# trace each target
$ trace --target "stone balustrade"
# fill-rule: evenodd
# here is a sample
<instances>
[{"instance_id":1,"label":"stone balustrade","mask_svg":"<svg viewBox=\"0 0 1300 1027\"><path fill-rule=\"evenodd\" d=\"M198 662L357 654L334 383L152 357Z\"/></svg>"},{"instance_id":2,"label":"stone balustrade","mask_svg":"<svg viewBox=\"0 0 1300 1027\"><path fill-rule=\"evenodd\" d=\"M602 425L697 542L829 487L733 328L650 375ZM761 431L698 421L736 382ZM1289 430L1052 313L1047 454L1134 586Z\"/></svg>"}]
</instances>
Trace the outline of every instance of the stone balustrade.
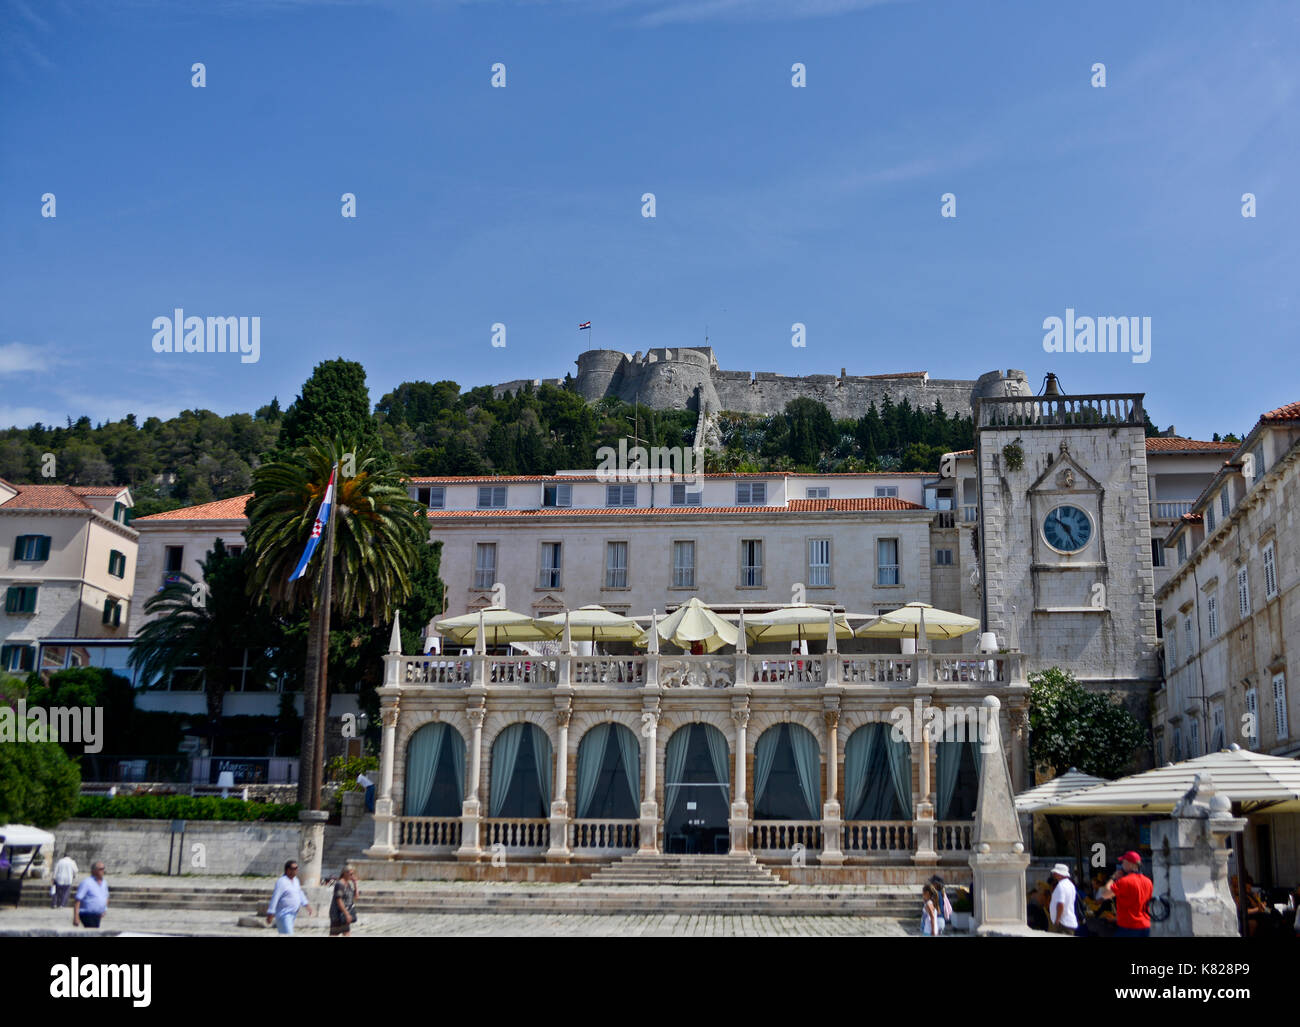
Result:
<instances>
[{"instance_id":1,"label":"stone balustrade","mask_svg":"<svg viewBox=\"0 0 1300 1027\"><path fill-rule=\"evenodd\" d=\"M914 825L912 821L846 821L843 825L842 848L846 855L888 855L892 857L909 856L915 849Z\"/></svg>"},{"instance_id":2,"label":"stone balustrade","mask_svg":"<svg viewBox=\"0 0 1300 1027\"><path fill-rule=\"evenodd\" d=\"M951 852L968 852L971 848L971 838L974 825L972 821L936 821L935 826L935 850L940 853Z\"/></svg>"},{"instance_id":3,"label":"stone balustrade","mask_svg":"<svg viewBox=\"0 0 1300 1027\"><path fill-rule=\"evenodd\" d=\"M397 822L397 835L399 844L404 848L415 849L453 849L460 846L462 838L462 823L460 818L438 817L400 817Z\"/></svg>"},{"instance_id":4,"label":"stone balustrade","mask_svg":"<svg viewBox=\"0 0 1300 1027\"><path fill-rule=\"evenodd\" d=\"M501 845L506 851L541 851L550 845L550 822L545 818L483 818L481 822L484 828L485 846L491 851L495 845Z\"/></svg>"},{"instance_id":5,"label":"stone balustrade","mask_svg":"<svg viewBox=\"0 0 1300 1027\"><path fill-rule=\"evenodd\" d=\"M820 851L823 847L822 822L813 820L797 821L757 820L751 824L751 850L757 853L784 852L794 851L796 846L802 846L805 851Z\"/></svg>"},{"instance_id":6,"label":"stone balustrade","mask_svg":"<svg viewBox=\"0 0 1300 1027\"><path fill-rule=\"evenodd\" d=\"M579 656L482 656L450 658L390 654L387 658L386 684L402 687L465 688L476 684L514 688L553 688L562 682L579 689L586 687L719 689L734 687L737 681L753 686L819 687L823 686L967 684L1025 685L1022 653L952 654L925 652L918 654L815 654L790 658L779 654Z\"/></svg>"},{"instance_id":7,"label":"stone balustrade","mask_svg":"<svg viewBox=\"0 0 1300 1027\"><path fill-rule=\"evenodd\" d=\"M576 851L591 850L606 852L633 851L640 845L640 830L639 821L632 819L589 819L575 819L570 822L570 848Z\"/></svg>"}]
</instances>

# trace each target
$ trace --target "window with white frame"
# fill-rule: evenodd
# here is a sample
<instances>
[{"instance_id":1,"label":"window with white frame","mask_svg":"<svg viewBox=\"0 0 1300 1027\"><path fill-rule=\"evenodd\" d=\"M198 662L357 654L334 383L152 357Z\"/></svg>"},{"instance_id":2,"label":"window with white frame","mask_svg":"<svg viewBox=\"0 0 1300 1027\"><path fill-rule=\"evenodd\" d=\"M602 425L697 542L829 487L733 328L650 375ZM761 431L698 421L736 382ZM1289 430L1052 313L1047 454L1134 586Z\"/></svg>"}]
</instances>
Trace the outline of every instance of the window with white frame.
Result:
<instances>
[{"instance_id":1,"label":"window with white frame","mask_svg":"<svg viewBox=\"0 0 1300 1027\"><path fill-rule=\"evenodd\" d=\"M764 582L763 553L763 540L750 539L740 541L741 553L741 587L763 587Z\"/></svg>"},{"instance_id":2,"label":"window with white frame","mask_svg":"<svg viewBox=\"0 0 1300 1027\"><path fill-rule=\"evenodd\" d=\"M1226 518L1229 516L1231 508L1231 492L1229 487L1225 485L1219 494L1219 505L1221 517Z\"/></svg>"},{"instance_id":3,"label":"window with white frame","mask_svg":"<svg viewBox=\"0 0 1300 1027\"><path fill-rule=\"evenodd\" d=\"M1261 441L1250 453L1253 457L1254 469L1254 476L1252 480L1252 485L1263 477L1265 470L1263 450L1263 445Z\"/></svg>"},{"instance_id":4,"label":"window with white frame","mask_svg":"<svg viewBox=\"0 0 1300 1027\"><path fill-rule=\"evenodd\" d=\"M761 506L766 504L766 482L737 482L736 487L736 506L750 505Z\"/></svg>"},{"instance_id":5,"label":"window with white frame","mask_svg":"<svg viewBox=\"0 0 1300 1027\"><path fill-rule=\"evenodd\" d=\"M1237 572L1237 583L1239 606L1239 616L1244 619L1250 615L1251 609L1248 575L1248 567L1242 565Z\"/></svg>"},{"instance_id":6,"label":"window with white frame","mask_svg":"<svg viewBox=\"0 0 1300 1027\"><path fill-rule=\"evenodd\" d=\"M605 578L605 588L626 588L628 584L628 543L624 541L611 541L606 544Z\"/></svg>"},{"instance_id":7,"label":"window with white frame","mask_svg":"<svg viewBox=\"0 0 1300 1027\"><path fill-rule=\"evenodd\" d=\"M0 670L11 672L31 671L35 669L36 646L24 644L7 644L0 647Z\"/></svg>"},{"instance_id":8,"label":"window with white frame","mask_svg":"<svg viewBox=\"0 0 1300 1027\"><path fill-rule=\"evenodd\" d=\"M831 540L826 538L808 540L808 586L831 586Z\"/></svg>"},{"instance_id":9,"label":"window with white frame","mask_svg":"<svg viewBox=\"0 0 1300 1027\"><path fill-rule=\"evenodd\" d=\"M695 542L682 540L673 542L673 588L695 588Z\"/></svg>"},{"instance_id":10,"label":"window with white frame","mask_svg":"<svg viewBox=\"0 0 1300 1027\"><path fill-rule=\"evenodd\" d=\"M607 507L634 507L636 503L636 486L632 484L624 484L622 485L607 485L607 492L606 503Z\"/></svg>"},{"instance_id":11,"label":"window with white frame","mask_svg":"<svg viewBox=\"0 0 1300 1027\"><path fill-rule=\"evenodd\" d=\"M552 484L543 486L543 507L567 508L572 506L572 486L568 484Z\"/></svg>"},{"instance_id":12,"label":"window with white frame","mask_svg":"<svg viewBox=\"0 0 1300 1027\"><path fill-rule=\"evenodd\" d=\"M496 543L476 543L475 548L475 559L473 588L478 589L491 589L496 582L497 548Z\"/></svg>"},{"instance_id":13,"label":"window with white frame","mask_svg":"<svg viewBox=\"0 0 1300 1027\"><path fill-rule=\"evenodd\" d=\"M1185 536L1180 536L1177 543L1177 550L1178 564L1180 565L1186 561L1187 557L1187 544Z\"/></svg>"},{"instance_id":14,"label":"window with white frame","mask_svg":"<svg viewBox=\"0 0 1300 1027\"><path fill-rule=\"evenodd\" d=\"M416 500L430 509L445 509L445 487L441 486L431 487L417 487L416 492Z\"/></svg>"},{"instance_id":15,"label":"window with white frame","mask_svg":"<svg viewBox=\"0 0 1300 1027\"><path fill-rule=\"evenodd\" d=\"M941 548L934 551L935 565L940 566L951 566L953 562L954 551L950 548Z\"/></svg>"},{"instance_id":16,"label":"window with white frame","mask_svg":"<svg viewBox=\"0 0 1300 1027\"><path fill-rule=\"evenodd\" d=\"M1195 643L1192 618L1189 616L1184 618L1184 638L1186 645L1186 658L1188 661L1192 660L1196 652L1196 647Z\"/></svg>"},{"instance_id":17,"label":"window with white frame","mask_svg":"<svg viewBox=\"0 0 1300 1027\"><path fill-rule=\"evenodd\" d=\"M1213 593L1207 597L1206 603L1208 636L1213 639L1218 636L1219 631L1218 620L1218 612L1217 593Z\"/></svg>"},{"instance_id":18,"label":"window with white frame","mask_svg":"<svg viewBox=\"0 0 1300 1027\"><path fill-rule=\"evenodd\" d=\"M478 500L477 505L479 509L501 509L507 506L507 486L479 486L478 491Z\"/></svg>"},{"instance_id":19,"label":"window with white frame","mask_svg":"<svg viewBox=\"0 0 1300 1027\"><path fill-rule=\"evenodd\" d=\"M1243 698L1247 716L1243 729L1243 735L1246 749L1257 749L1259 740L1258 697L1256 688L1252 687L1247 689Z\"/></svg>"},{"instance_id":20,"label":"window with white frame","mask_svg":"<svg viewBox=\"0 0 1300 1027\"><path fill-rule=\"evenodd\" d=\"M562 546L561 542L542 542L541 547L541 564L539 578L539 587L545 589L557 589L561 587L561 576Z\"/></svg>"},{"instance_id":21,"label":"window with white frame","mask_svg":"<svg viewBox=\"0 0 1300 1027\"><path fill-rule=\"evenodd\" d=\"M874 491L875 498L897 498L899 490L897 486L875 486Z\"/></svg>"},{"instance_id":22,"label":"window with white frame","mask_svg":"<svg viewBox=\"0 0 1300 1027\"><path fill-rule=\"evenodd\" d=\"M901 577L899 559L899 540L895 538L877 539L877 578L876 585L881 586L892 586L901 584Z\"/></svg>"},{"instance_id":23,"label":"window with white frame","mask_svg":"<svg viewBox=\"0 0 1300 1027\"><path fill-rule=\"evenodd\" d=\"M1207 537L1215 531L1215 512L1212 502L1205 507L1204 516Z\"/></svg>"},{"instance_id":24,"label":"window with white frame","mask_svg":"<svg viewBox=\"0 0 1300 1027\"><path fill-rule=\"evenodd\" d=\"M1263 564L1266 599L1271 599L1276 597L1278 593L1278 584L1277 580L1274 542L1270 541L1263 549Z\"/></svg>"},{"instance_id":25,"label":"window with white frame","mask_svg":"<svg viewBox=\"0 0 1300 1027\"><path fill-rule=\"evenodd\" d=\"M821 486L823 487L808 487L806 490L806 498L810 500L821 499L829 499L829 487Z\"/></svg>"},{"instance_id":26,"label":"window with white frame","mask_svg":"<svg viewBox=\"0 0 1300 1027\"><path fill-rule=\"evenodd\" d=\"M1286 739L1289 735L1288 716L1284 673L1277 673L1272 680L1276 733L1276 739L1279 743Z\"/></svg>"},{"instance_id":27,"label":"window with white frame","mask_svg":"<svg viewBox=\"0 0 1300 1027\"><path fill-rule=\"evenodd\" d=\"M702 506L702 491L688 491L687 483L672 483L671 488L671 504L675 506Z\"/></svg>"}]
</instances>

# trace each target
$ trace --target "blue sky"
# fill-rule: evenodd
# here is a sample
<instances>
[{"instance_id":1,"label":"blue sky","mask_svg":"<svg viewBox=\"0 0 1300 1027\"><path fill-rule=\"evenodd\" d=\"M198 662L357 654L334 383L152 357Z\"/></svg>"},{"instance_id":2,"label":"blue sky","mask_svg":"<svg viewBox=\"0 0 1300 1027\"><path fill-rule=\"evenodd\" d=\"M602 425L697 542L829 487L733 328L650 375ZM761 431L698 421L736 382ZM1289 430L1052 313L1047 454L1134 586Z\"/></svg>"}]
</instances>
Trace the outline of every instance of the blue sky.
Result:
<instances>
[{"instance_id":1,"label":"blue sky","mask_svg":"<svg viewBox=\"0 0 1300 1027\"><path fill-rule=\"evenodd\" d=\"M0 425L173 414L187 407L249 412L276 395L287 405L317 361L342 355L365 363L374 401L402 380L451 378L464 385L565 374L589 339L576 324L592 320L596 345L628 351L702 343L706 329L723 367L794 374L926 370L938 377L974 377L991 368L1025 368L1035 388L1054 369L1067 392L1144 391L1154 419L1187 435L1247 429L1262 411L1300 398L1295 291L1300 275L1299 7L1290 3L1135 2L1074 4L827 0L571 0L465 3L400 0L0 0ZM261 316L261 360L153 352L151 322L178 307L198 316ZM1043 352L1044 318L1078 314L1152 317L1152 357ZM342 193L357 195L358 218L340 216ZM940 217L940 196L956 194L957 218ZM807 347L790 346L792 323L807 325ZM491 88L493 62L506 64L506 89ZM1257 218L1240 216L1244 192L1257 195ZM806 64L807 88L791 87L793 62ZM57 218L41 217L42 194L56 194ZM656 193L656 218L642 218L642 193ZM193 62L206 64L206 88L191 87ZM1106 88L1091 86L1093 63L1106 63ZM506 347L491 346L493 323L507 325Z\"/></svg>"}]
</instances>

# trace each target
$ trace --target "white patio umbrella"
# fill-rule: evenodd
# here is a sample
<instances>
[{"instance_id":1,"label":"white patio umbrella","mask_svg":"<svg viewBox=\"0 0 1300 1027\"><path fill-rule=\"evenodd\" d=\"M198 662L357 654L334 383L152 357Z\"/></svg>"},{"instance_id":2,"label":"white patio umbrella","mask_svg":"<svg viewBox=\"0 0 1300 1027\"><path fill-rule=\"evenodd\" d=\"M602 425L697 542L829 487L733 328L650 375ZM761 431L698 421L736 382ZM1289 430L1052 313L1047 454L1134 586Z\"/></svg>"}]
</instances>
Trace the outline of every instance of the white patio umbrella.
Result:
<instances>
[{"instance_id":1,"label":"white patio umbrella","mask_svg":"<svg viewBox=\"0 0 1300 1027\"><path fill-rule=\"evenodd\" d=\"M737 645L739 634L737 626L714 611L696 597L693 597L657 625L658 636L689 652L693 643L701 642L706 652L712 652L726 645Z\"/></svg>"},{"instance_id":2,"label":"white patio umbrella","mask_svg":"<svg viewBox=\"0 0 1300 1027\"><path fill-rule=\"evenodd\" d=\"M597 604L591 604L572 610L535 619L537 624L554 626L562 632L567 618L572 635L577 638L590 640L594 646L595 641L628 641L637 642L645 637L646 631L632 619L609 610Z\"/></svg>"},{"instance_id":3,"label":"white patio umbrella","mask_svg":"<svg viewBox=\"0 0 1300 1027\"><path fill-rule=\"evenodd\" d=\"M484 643L489 637L493 646L516 641L533 641L557 638L562 632L564 626L537 622L531 616L501 607L489 606L482 610L435 622L435 631L461 645L475 642L481 624L484 634Z\"/></svg>"},{"instance_id":4,"label":"white patio umbrella","mask_svg":"<svg viewBox=\"0 0 1300 1027\"><path fill-rule=\"evenodd\" d=\"M766 642L802 642L805 638L818 639L828 638L831 613L829 609L802 603L786 605L764 613L745 614L744 622L748 640L753 643ZM844 639L854 637L854 630L843 613L834 613L835 638Z\"/></svg>"},{"instance_id":5,"label":"white patio umbrella","mask_svg":"<svg viewBox=\"0 0 1300 1027\"><path fill-rule=\"evenodd\" d=\"M977 629L981 623L976 619L939 609L921 602L911 602L896 610L884 614L872 622L858 628L856 632L857 637L873 638L952 639Z\"/></svg>"},{"instance_id":6,"label":"white patio umbrella","mask_svg":"<svg viewBox=\"0 0 1300 1027\"><path fill-rule=\"evenodd\" d=\"M1300 761L1249 751L1234 745L1228 749L1150 770L1062 796L1050 805L1038 807L1037 812L1068 815L1134 815L1168 813L1191 788L1198 773L1210 772L1217 794L1225 795L1247 813L1283 813L1300 812Z\"/></svg>"},{"instance_id":7,"label":"white patio umbrella","mask_svg":"<svg viewBox=\"0 0 1300 1027\"><path fill-rule=\"evenodd\" d=\"M1017 795L1014 800L1017 813L1037 813L1042 808L1052 805L1062 797L1108 783L1105 779L1081 772L1072 766L1068 771L1051 780ZM1081 836L1081 822L1083 815L1076 814L1068 818L1073 821L1075 837L1077 883L1083 883L1084 865Z\"/></svg>"}]
</instances>

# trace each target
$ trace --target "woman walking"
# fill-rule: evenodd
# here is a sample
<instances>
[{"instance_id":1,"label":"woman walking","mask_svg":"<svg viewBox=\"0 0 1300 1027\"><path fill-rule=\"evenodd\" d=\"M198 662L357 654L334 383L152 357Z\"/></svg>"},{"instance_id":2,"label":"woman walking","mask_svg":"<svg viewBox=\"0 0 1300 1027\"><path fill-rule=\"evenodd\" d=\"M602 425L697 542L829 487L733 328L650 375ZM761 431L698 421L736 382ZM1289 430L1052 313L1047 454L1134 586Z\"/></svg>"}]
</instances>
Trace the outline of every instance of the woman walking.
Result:
<instances>
[{"instance_id":1,"label":"woman walking","mask_svg":"<svg viewBox=\"0 0 1300 1027\"><path fill-rule=\"evenodd\" d=\"M354 906L357 895L357 878L355 870L351 865L345 865L334 887L330 910L330 936L349 937L352 924L356 921Z\"/></svg>"},{"instance_id":2,"label":"woman walking","mask_svg":"<svg viewBox=\"0 0 1300 1027\"><path fill-rule=\"evenodd\" d=\"M944 921L939 908L937 892L933 885L926 883L923 887L922 893L923 905L921 931L922 936L938 936L942 933Z\"/></svg>"}]
</instances>

